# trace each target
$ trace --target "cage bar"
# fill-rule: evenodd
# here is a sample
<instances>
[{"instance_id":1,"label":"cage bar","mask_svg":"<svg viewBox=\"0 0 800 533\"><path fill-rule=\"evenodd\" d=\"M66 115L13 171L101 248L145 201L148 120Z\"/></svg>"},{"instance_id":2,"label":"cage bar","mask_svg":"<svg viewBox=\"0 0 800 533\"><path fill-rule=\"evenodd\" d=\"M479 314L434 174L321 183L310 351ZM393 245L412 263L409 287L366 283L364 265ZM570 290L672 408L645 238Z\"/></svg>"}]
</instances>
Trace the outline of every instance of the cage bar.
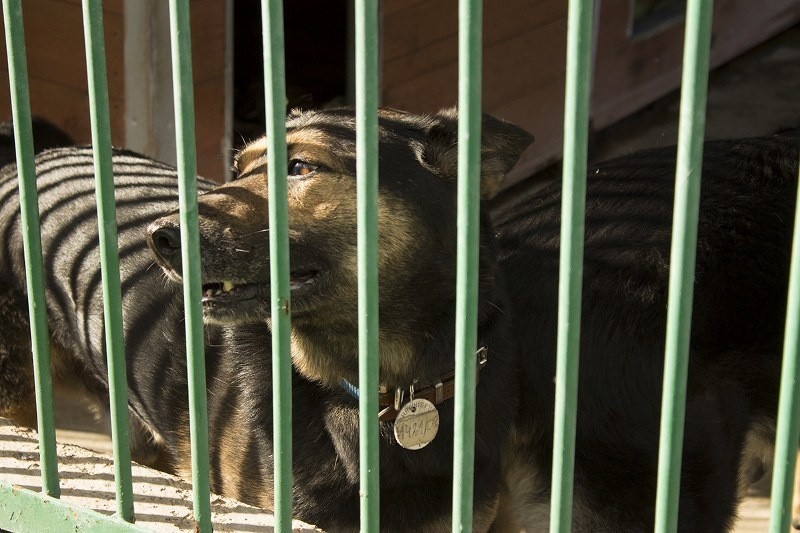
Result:
<instances>
[{"instance_id":1,"label":"cage bar","mask_svg":"<svg viewBox=\"0 0 800 533\"><path fill-rule=\"evenodd\" d=\"M108 364L111 426L116 488L117 515L125 521L132 522L134 518L131 460L128 427L127 382L125 359L119 259L113 172L111 154L111 142L108 93L102 7L101 0L82 0L84 34L86 53L90 114L95 175L104 311L106 351Z\"/></svg>"},{"instance_id":2,"label":"cage bar","mask_svg":"<svg viewBox=\"0 0 800 533\"><path fill-rule=\"evenodd\" d=\"M568 10L567 54L565 101L561 240L559 270L559 290L555 403L550 528L554 533L571 531L577 405L584 239L589 100L591 77L591 58L593 2L589 0L570 0Z\"/></svg>"},{"instance_id":3,"label":"cage bar","mask_svg":"<svg viewBox=\"0 0 800 533\"><path fill-rule=\"evenodd\" d=\"M196 155L194 123L194 101L188 0L169 0L171 51L172 55L178 175L183 288L184 299L189 399L191 453L194 513L197 530L204 532L211 532L206 384L204 352L204 334L202 318L201 297L202 288L198 220Z\"/></svg>"},{"instance_id":4,"label":"cage bar","mask_svg":"<svg viewBox=\"0 0 800 533\"><path fill-rule=\"evenodd\" d=\"M475 355L477 344L477 297L479 264L480 156L481 141L482 3L475 0L459 0L459 47L458 101L459 105L458 132L457 246L455 372L453 500L452 530L468 532L472 530L474 462L476 374Z\"/></svg>"},{"instance_id":5,"label":"cage bar","mask_svg":"<svg viewBox=\"0 0 800 533\"><path fill-rule=\"evenodd\" d=\"M37 418L40 446L40 457L42 477L42 491L49 496L58 498L60 493L58 476L52 392L52 377L50 369L50 348L44 285L44 269L42 255L38 198L35 170L23 18L20 0L3 0L3 8L16 159L17 163L25 264L34 376Z\"/></svg>"},{"instance_id":6,"label":"cage bar","mask_svg":"<svg viewBox=\"0 0 800 533\"><path fill-rule=\"evenodd\" d=\"M272 338L274 460L274 507L276 531L292 531L292 396L291 382L289 252L287 190L287 161L285 115L285 83L283 9L281 0L262 0L263 51L265 86L269 214L271 316Z\"/></svg>"},{"instance_id":7,"label":"cage bar","mask_svg":"<svg viewBox=\"0 0 800 533\"><path fill-rule=\"evenodd\" d=\"M358 204L358 259L359 357L359 419L361 532L378 532L380 525L379 431L378 412L379 358L378 277L378 120L377 116L378 94L378 0L357 0L355 4L356 96L356 141Z\"/></svg>"},{"instance_id":8,"label":"cage bar","mask_svg":"<svg viewBox=\"0 0 800 533\"><path fill-rule=\"evenodd\" d=\"M784 342L774 466L771 492L770 533L782 533L790 530L793 485L798 437L800 438L800 389L800 320L800 206L799 202L795 208L794 232ZM800 202L800 180L799 180L797 201Z\"/></svg>"},{"instance_id":9,"label":"cage bar","mask_svg":"<svg viewBox=\"0 0 800 533\"><path fill-rule=\"evenodd\" d=\"M660 434L655 530L660 533L675 532L678 524L680 475L684 429L687 379L697 235L710 47L713 2L709 0L688 0L687 7L676 172L669 285L667 328Z\"/></svg>"}]
</instances>

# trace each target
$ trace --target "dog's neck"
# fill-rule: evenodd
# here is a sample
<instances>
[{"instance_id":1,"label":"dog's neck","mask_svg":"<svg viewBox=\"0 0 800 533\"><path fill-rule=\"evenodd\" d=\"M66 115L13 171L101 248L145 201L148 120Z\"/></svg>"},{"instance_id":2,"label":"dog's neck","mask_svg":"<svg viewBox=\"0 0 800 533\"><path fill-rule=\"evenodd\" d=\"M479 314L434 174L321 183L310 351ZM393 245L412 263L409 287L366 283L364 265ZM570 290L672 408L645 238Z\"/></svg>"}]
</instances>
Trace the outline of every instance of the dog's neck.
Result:
<instances>
[{"instance_id":1,"label":"dog's neck","mask_svg":"<svg viewBox=\"0 0 800 533\"><path fill-rule=\"evenodd\" d=\"M319 382L329 387L338 387L342 378L354 383L358 381L358 351L357 336L346 338L324 334L308 327L293 327L292 336L292 361L299 373L310 380ZM380 368L381 382L396 384L410 382L412 374L419 373L419 354L423 344L420 339L414 339L382 330L379 336Z\"/></svg>"},{"instance_id":2,"label":"dog's neck","mask_svg":"<svg viewBox=\"0 0 800 533\"><path fill-rule=\"evenodd\" d=\"M380 384L390 390L407 387L415 381L422 385L433 384L439 377L454 370L455 336L455 316L446 314L437 321L431 320L425 329L408 328L398 331L382 327L379 334L380 374ZM358 384L358 339L357 330L336 334L329 324L324 328L317 328L309 324L292 324L292 362L297 371L306 378L330 388L339 388L342 379L354 384ZM478 340L482 346L490 342L491 326L499 307L493 304L481 305L480 321L478 327Z\"/></svg>"}]
</instances>

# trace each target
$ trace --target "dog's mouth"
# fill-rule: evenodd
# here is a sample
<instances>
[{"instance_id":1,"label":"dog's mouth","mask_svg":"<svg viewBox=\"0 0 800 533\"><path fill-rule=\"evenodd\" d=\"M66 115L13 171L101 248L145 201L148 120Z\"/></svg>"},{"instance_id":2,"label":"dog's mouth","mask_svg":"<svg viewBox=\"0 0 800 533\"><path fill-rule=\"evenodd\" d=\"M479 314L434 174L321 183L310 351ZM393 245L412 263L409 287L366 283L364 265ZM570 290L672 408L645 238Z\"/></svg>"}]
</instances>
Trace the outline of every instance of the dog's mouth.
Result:
<instances>
[{"instance_id":1,"label":"dog's mouth","mask_svg":"<svg viewBox=\"0 0 800 533\"><path fill-rule=\"evenodd\" d=\"M269 316L270 308L269 304L270 290L269 282L245 282L224 281L206 283L202 285L202 302L205 321L209 323L229 323L251 322L265 319ZM301 295L313 287L317 281L320 271L315 269L295 271L290 273L290 289L293 298Z\"/></svg>"},{"instance_id":2,"label":"dog's mouth","mask_svg":"<svg viewBox=\"0 0 800 533\"><path fill-rule=\"evenodd\" d=\"M203 284L202 289L203 294L202 299L203 305L214 305L222 303L233 302L252 299L266 296L268 285L260 283L255 283L235 284L228 281Z\"/></svg>"}]
</instances>

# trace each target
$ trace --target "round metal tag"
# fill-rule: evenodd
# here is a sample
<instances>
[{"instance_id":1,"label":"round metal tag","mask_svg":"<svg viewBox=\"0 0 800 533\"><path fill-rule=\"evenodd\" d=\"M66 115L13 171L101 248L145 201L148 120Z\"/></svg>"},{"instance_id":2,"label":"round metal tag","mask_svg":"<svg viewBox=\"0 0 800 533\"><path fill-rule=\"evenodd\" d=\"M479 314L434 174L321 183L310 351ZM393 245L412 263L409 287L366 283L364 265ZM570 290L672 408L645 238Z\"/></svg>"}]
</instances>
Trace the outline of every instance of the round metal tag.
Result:
<instances>
[{"instance_id":1,"label":"round metal tag","mask_svg":"<svg viewBox=\"0 0 800 533\"><path fill-rule=\"evenodd\" d=\"M404 448L412 450L418 450L424 447L434 439L438 431L439 423L439 415L434 404L427 400L419 398L406 403L397 414L394 426L394 432L397 442Z\"/></svg>"}]
</instances>

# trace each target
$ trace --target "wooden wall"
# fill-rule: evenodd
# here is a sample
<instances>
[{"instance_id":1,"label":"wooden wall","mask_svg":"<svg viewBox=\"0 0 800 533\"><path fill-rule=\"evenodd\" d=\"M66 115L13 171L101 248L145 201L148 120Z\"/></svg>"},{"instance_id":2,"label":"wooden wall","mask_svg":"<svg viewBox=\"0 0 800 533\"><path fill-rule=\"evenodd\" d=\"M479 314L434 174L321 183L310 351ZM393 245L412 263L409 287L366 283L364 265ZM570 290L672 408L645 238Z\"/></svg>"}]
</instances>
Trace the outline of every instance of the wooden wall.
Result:
<instances>
[{"instance_id":1,"label":"wooden wall","mask_svg":"<svg viewBox=\"0 0 800 533\"><path fill-rule=\"evenodd\" d=\"M628 22L630 0L603 0L601 6L592 103L594 126L601 129L671 91L680 84L683 37L683 18L657 32L638 37L629 37ZM721 65L800 21L800 3L796 0L716 0L714 4L711 57L712 68Z\"/></svg>"},{"instance_id":2,"label":"wooden wall","mask_svg":"<svg viewBox=\"0 0 800 533\"><path fill-rule=\"evenodd\" d=\"M230 133L226 115L226 92L225 88L226 68L226 23L225 0L190 0L191 15L192 47L195 103L198 173L210 179L223 182L232 164L232 153L230 153Z\"/></svg>"},{"instance_id":3,"label":"wooden wall","mask_svg":"<svg viewBox=\"0 0 800 533\"><path fill-rule=\"evenodd\" d=\"M87 144L90 140L90 130L86 66L80 0L26 0L23 4L23 12L32 113L50 120L72 135L76 141ZM105 1L104 26L106 40L107 66L109 85L109 102L113 135L112 141L118 145L124 143L124 101L123 92L124 82L123 47L124 31L122 0ZM0 120L11 120L8 74L4 38L0 46L2 53L0 60Z\"/></svg>"},{"instance_id":4,"label":"wooden wall","mask_svg":"<svg viewBox=\"0 0 800 533\"><path fill-rule=\"evenodd\" d=\"M90 143L90 126L81 5L80 0L24 0L23 5L32 113L50 120L68 132L79 143ZM199 173L215 179L222 179L230 154L222 153L223 137L227 138L225 126L225 3L218 0L192 0L190 5L193 43L193 66L195 85L196 127ZM116 146L128 146L126 135L125 76L145 76L134 69L125 73L125 8L123 0L106 0L103 5L112 134L112 143ZM0 45L2 56L0 70L0 120L9 120L11 115L5 48L4 41ZM156 53L170 55L168 43L158 43ZM159 116L159 121L173 125L173 116Z\"/></svg>"},{"instance_id":5,"label":"wooden wall","mask_svg":"<svg viewBox=\"0 0 800 533\"><path fill-rule=\"evenodd\" d=\"M563 134L563 107L565 75L566 0L504 0L484 2L483 105L485 111L521 125L537 137L507 181L511 183L560 158ZM383 70L382 105L430 113L441 107L455 105L457 98L457 0L385 0L382 4L383 39L382 44ZM600 128L618 120L676 88L679 84L683 26L683 18L645 36L629 36L632 0L599 0L597 43L592 100L592 123L594 128ZM800 18L800 3L795 0L716 0L712 63L719 65L796 23Z\"/></svg>"},{"instance_id":6,"label":"wooden wall","mask_svg":"<svg viewBox=\"0 0 800 533\"><path fill-rule=\"evenodd\" d=\"M536 141L509 179L509 184L560 158L562 140L566 15L566 0L505 0L484 2L483 110L521 125L536 135ZM428 113L457 102L457 0L382 0L382 105ZM599 129L637 110L679 86L683 18L640 37L630 35L632 0L598 0L596 55L592 101L592 126ZM56 122L82 143L90 139L80 0L26 0L24 4L33 112ZM226 23L225 2L220 0L191 0L191 6L199 173L220 180L230 160L230 109L226 107ZM712 63L717 66L800 21L800 3L795 0L716 0ZM116 145L134 146L125 136L133 116L126 107L125 76L148 76L132 67L126 75L126 6L122 0L108 0L104 3L113 141ZM10 116L6 65L0 68L0 121ZM160 109L151 113L149 128L170 132L174 127L171 114ZM153 92L138 100L146 102L167 98L161 79ZM153 53L169 55L168 43L158 42ZM151 145L164 149L164 143L154 133ZM289 24L287 36L298 30Z\"/></svg>"}]
</instances>

